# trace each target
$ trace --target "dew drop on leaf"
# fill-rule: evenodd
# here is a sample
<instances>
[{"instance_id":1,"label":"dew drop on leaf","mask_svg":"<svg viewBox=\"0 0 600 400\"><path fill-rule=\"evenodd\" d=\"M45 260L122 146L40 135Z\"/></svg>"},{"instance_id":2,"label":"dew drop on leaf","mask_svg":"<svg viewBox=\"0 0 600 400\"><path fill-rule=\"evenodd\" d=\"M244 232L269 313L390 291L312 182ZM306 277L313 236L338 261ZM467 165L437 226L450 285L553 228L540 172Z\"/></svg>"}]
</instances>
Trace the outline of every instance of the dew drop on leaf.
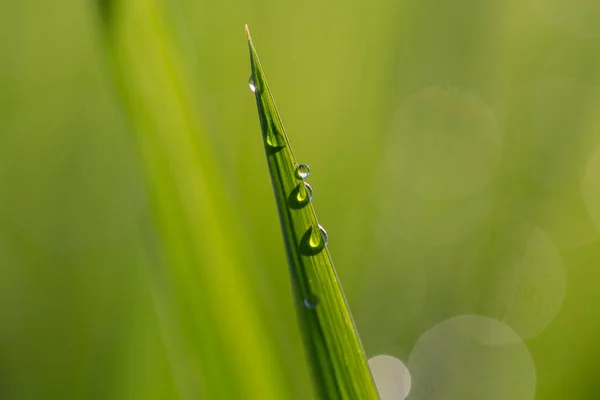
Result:
<instances>
[{"instance_id":1,"label":"dew drop on leaf","mask_svg":"<svg viewBox=\"0 0 600 400\"><path fill-rule=\"evenodd\" d=\"M317 306L318 302L318 298L316 295L312 295L312 294L305 298L303 302L305 307L308 309L315 309Z\"/></svg>"},{"instance_id":2,"label":"dew drop on leaf","mask_svg":"<svg viewBox=\"0 0 600 400\"><path fill-rule=\"evenodd\" d=\"M297 185L292 191L289 197L289 206L294 209L300 209L305 207L312 200L313 196L313 190L311 186L306 182L302 182Z\"/></svg>"},{"instance_id":3,"label":"dew drop on leaf","mask_svg":"<svg viewBox=\"0 0 600 400\"><path fill-rule=\"evenodd\" d=\"M301 164L296 168L295 173L297 179L306 179L310 174L310 169L308 165L304 164Z\"/></svg>"},{"instance_id":4,"label":"dew drop on leaf","mask_svg":"<svg viewBox=\"0 0 600 400\"><path fill-rule=\"evenodd\" d=\"M251 74L248 82L250 90L254 93L256 93L256 89L257 91L253 77L253 75Z\"/></svg>"},{"instance_id":5,"label":"dew drop on leaf","mask_svg":"<svg viewBox=\"0 0 600 400\"><path fill-rule=\"evenodd\" d=\"M328 240L328 236L324 228L320 225L318 225L318 231L312 227L309 227L303 236L301 240L299 249L301 253L308 256L312 256L318 254L327 246Z\"/></svg>"},{"instance_id":6,"label":"dew drop on leaf","mask_svg":"<svg viewBox=\"0 0 600 400\"><path fill-rule=\"evenodd\" d=\"M316 248L320 246L326 246L328 243L328 235L324 228L320 225L319 226L320 237L316 238L314 238L314 234L312 237L311 235L311 240L309 244L313 247Z\"/></svg>"},{"instance_id":7,"label":"dew drop on leaf","mask_svg":"<svg viewBox=\"0 0 600 400\"><path fill-rule=\"evenodd\" d=\"M305 182L301 185L299 185L300 189L298 192L297 197L296 197L299 203L307 203L312 200L313 196L313 191L312 187L307 183Z\"/></svg>"},{"instance_id":8,"label":"dew drop on leaf","mask_svg":"<svg viewBox=\"0 0 600 400\"><path fill-rule=\"evenodd\" d=\"M286 145L285 139L283 135L279 131L275 125L271 125L271 129L269 129L266 134L266 143L269 148L273 151L278 151L285 147Z\"/></svg>"}]
</instances>

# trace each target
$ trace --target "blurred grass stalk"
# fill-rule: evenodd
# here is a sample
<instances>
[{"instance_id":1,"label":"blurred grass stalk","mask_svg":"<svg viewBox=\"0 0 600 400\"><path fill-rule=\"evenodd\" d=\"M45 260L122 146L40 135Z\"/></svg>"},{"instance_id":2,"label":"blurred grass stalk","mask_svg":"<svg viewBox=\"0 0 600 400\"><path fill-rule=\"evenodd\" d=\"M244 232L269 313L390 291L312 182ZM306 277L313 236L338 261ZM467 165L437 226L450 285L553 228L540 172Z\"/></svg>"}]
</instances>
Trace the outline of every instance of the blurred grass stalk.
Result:
<instances>
[{"instance_id":1,"label":"blurred grass stalk","mask_svg":"<svg viewBox=\"0 0 600 400\"><path fill-rule=\"evenodd\" d=\"M236 239L236 224L222 184L222 175L216 166L207 134L198 118L193 95L187 91L187 76L173 39L170 35L166 17L156 0L116 0L99 2L107 48L120 94L135 131L150 195L152 211L158 232L158 241L159 267L152 275L156 304L163 327L163 336L169 350L171 365L181 398L232 399L280 399L293 397L282 371L281 362L269 340L247 277L249 272L243 248Z\"/></svg>"}]
</instances>

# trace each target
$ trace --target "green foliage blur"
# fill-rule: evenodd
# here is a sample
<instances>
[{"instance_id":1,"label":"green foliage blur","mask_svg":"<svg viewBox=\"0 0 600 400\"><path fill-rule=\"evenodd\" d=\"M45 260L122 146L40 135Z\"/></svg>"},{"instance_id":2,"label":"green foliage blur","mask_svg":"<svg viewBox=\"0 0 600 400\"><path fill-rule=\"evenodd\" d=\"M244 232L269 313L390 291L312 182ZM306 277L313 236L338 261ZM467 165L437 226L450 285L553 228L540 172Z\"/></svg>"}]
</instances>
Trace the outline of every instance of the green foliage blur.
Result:
<instances>
[{"instance_id":1,"label":"green foliage blur","mask_svg":"<svg viewBox=\"0 0 600 400\"><path fill-rule=\"evenodd\" d=\"M233 216L250 249L238 254L236 242L227 248L240 262L254 296L247 298L265 324L270 353L276 356L287 399L311 399L311 390L293 306L283 243L264 156L254 100L248 88L249 65L244 23L249 25L298 161L310 165L315 208L329 235L329 247L368 356L388 354L403 360L412 375L411 399L600 399L597 369L600 356L600 88L600 7L582 0L502 0L258 1L212 2L184 0L157 1L185 64L195 108L219 168L222 187L234 208L221 211ZM144 0L83 1L0 1L0 399L190 399L176 382L187 372L173 359L169 344L177 340L161 315L159 271L149 254L161 250L154 240L151 201L131 123L118 94L105 43L101 12L110 12L109 5ZM245 358L230 351L212 357ZM215 292L214 305L229 301ZM261 399L261 393L248 393L246 399Z\"/></svg>"}]
</instances>

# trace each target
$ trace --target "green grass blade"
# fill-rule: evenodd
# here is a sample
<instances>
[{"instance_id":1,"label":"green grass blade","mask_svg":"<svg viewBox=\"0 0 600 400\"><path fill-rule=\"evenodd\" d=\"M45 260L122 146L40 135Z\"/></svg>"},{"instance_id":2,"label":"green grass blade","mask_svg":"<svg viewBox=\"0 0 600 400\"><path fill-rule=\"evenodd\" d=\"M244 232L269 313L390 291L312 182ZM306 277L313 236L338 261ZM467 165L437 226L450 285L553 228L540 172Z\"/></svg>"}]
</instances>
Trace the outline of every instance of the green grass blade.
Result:
<instances>
[{"instance_id":1,"label":"green grass blade","mask_svg":"<svg viewBox=\"0 0 600 400\"><path fill-rule=\"evenodd\" d=\"M304 180L308 176L309 170L298 164L292 150L248 30L246 27L249 42L251 69L250 86L255 95L267 159L282 228L294 293L295 306L316 393L319 399L359 399L364 400L379 399L366 359L327 247L327 234L319 224L311 200L313 191Z\"/></svg>"},{"instance_id":2,"label":"green grass blade","mask_svg":"<svg viewBox=\"0 0 600 400\"><path fill-rule=\"evenodd\" d=\"M124 0L120 1L103 1L100 8L108 52L129 119L133 126L149 188L153 215L159 238L153 246L159 254L155 276L155 297L165 340L169 345L171 365L182 399L266 399L277 400L289 397L279 358L271 345L249 282L247 266L229 199L223 186L224 180L213 155L209 136L198 117L189 77L160 2L155 0Z\"/></svg>"}]
</instances>

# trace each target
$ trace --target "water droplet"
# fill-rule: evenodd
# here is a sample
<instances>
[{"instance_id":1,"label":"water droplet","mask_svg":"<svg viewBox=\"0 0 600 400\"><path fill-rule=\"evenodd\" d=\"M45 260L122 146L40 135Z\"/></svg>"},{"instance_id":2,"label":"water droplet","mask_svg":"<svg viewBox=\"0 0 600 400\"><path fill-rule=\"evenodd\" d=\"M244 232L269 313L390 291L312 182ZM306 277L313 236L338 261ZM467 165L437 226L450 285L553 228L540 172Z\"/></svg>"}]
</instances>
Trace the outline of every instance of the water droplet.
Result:
<instances>
[{"instance_id":1,"label":"water droplet","mask_svg":"<svg viewBox=\"0 0 600 400\"><path fill-rule=\"evenodd\" d=\"M299 209L304 207L312 200L313 194L313 189L307 182L303 182L298 184L291 193L289 199L289 206L295 209Z\"/></svg>"},{"instance_id":2,"label":"water droplet","mask_svg":"<svg viewBox=\"0 0 600 400\"><path fill-rule=\"evenodd\" d=\"M297 199L299 202L304 201L308 202L312 200L313 196L313 190L311 186L307 183L303 181L303 184L298 186L302 186L302 190L300 190L298 194Z\"/></svg>"},{"instance_id":3,"label":"water droplet","mask_svg":"<svg viewBox=\"0 0 600 400\"><path fill-rule=\"evenodd\" d=\"M311 240L310 245L315 248L322 244L325 247L328 243L328 237L327 233L324 228L320 225L319 224L319 229L321 236L320 238L311 237Z\"/></svg>"},{"instance_id":4,"label":"water droplet","mask_svg":"<svg viewBox=\"0 0 600 400\"><path fill-rule=\"evenodd\" d=\"M310 174L310 169L308 165L304 164L301 164L296 168L295 173L297 179L306 179Z\"/></svg>"},{"instance_id":5,"label":"water droplet","mask_svg":"<svg viewBox=\"0 0 600 400\"><path fill-rule=\"evenodd\" d=\"M324 228L320 225L318 225L318 232L311 226L302 237L299 249L302 254L310 256L315 255L321 252L327 246L328 242L328 236Z\"/></svg>"},{"instance_id":6,"label":"water droplet","mask_svg":"<svg viewBox=\"0 0 600 400\"><path fill-rule=\"evenodd\" d=\"M270 127L267 131L266 136L266 144L271 150L275 152L280 150L286 146L285 137L281 134L279 130L275 125L271 123Z\"/></svg>"},{"instance_id":7,"label":"water droplet","mask_svg":"<svg viewBox=\"0 0 600 400\"><path fill-rule=\"evenodd\" d=\"M311 310L316 308L319 300L317 296L312 294L311 294L305 298L303 302L305 307L308 309L312 309Z\"/></svg>"},{"instance_id":8,"label":"water droplet","mask_svg":"<svg viewBox=\"0 0 600 400\"><path fill-rule=\"evenodd\" d=\"M248 82L250 90L254 93L256 93L257 87L256 89L255 83L253 77L253 75L251 74Z\"/></svg>"}]
</instances>

